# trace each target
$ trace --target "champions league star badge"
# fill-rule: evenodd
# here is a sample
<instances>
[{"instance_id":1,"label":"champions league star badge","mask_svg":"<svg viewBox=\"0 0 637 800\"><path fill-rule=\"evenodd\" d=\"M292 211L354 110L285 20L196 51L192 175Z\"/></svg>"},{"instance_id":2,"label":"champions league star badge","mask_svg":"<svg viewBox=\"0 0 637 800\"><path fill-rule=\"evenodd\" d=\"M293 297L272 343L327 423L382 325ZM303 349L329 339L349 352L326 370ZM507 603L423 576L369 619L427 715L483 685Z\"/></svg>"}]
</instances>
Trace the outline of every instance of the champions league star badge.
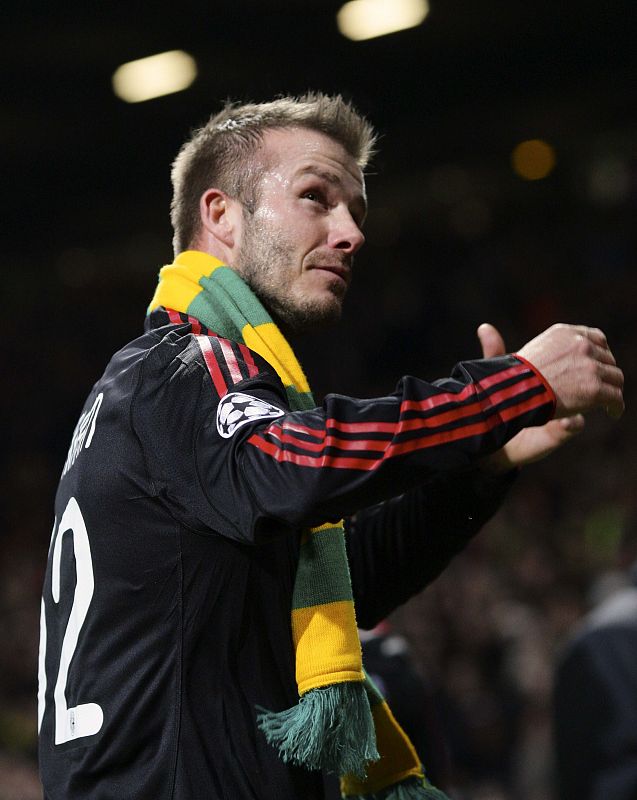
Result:
<instances>
[{"instance_id":1,"label":"champions league star badge","mask_svg":"<svg viewBox=\"0 0 637 800\"><path fill-rule=\"evenodd\" d=\"M284 415L284 411L265 401L242 393L236 392L225 395L219 403L216 421L218 433L224 438L230 438L239 428L248 423L259 419L276 418Z\"/></svg>"}]
</instances>

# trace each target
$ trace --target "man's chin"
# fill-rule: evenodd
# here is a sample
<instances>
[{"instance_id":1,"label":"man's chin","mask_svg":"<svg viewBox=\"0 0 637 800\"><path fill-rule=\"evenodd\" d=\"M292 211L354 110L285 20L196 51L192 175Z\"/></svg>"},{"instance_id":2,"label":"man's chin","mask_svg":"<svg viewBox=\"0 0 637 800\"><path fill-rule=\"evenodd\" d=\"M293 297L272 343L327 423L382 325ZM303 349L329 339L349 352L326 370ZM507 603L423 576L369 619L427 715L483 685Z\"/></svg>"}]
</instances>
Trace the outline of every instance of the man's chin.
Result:
<instances>
[{"instance_id":1,"label":"man's chin","mask_svg":"<svg viewBox=\"0 0 637 800\"><path fill-rule=\"evenodd\" d=\"M334 324L340 320L342 313L342 299L332 296L320 302L307 303L300 306L286 305L279 308L272 308L271 311L283 329L291 333L305 333L322 329Z\"/></svg>"}]
</instances>

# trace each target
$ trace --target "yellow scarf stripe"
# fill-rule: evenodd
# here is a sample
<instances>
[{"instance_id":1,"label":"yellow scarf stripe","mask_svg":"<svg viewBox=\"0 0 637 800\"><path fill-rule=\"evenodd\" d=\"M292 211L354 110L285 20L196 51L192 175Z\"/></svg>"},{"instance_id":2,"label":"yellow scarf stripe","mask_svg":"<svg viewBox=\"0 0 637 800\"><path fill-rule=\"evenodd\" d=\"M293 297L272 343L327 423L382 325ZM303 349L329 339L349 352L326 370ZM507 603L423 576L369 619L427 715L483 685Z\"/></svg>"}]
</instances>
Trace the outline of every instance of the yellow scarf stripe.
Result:
<instances>
[{"instance_id":1,"label":"yellow scarf stripe","mask_svg":"<svg viewBox=\"0 0 637 800\"><path fill-rule=\"evenodd\" d=\"M268 362L274 366L286 389L292 385L300 394L310 393L309 383L300 365L287 341L283 336L277 326L271 322L253 327L249 324L245 325L242 331L243 340L247 347L256 352Z\"/></svg>"},{"instance_id":2,"label":"yellow scarf stripe","mask_svg":"<svg viewBox=\"0 0 637 800\"><path fill-rule=\"evenodd\" d=\"M188 308L197 295L203 291L203 287L198 282L203 277L210 277L215 270L224 265L221 261L207 254L196 251L185 251L177 256L174 263L163 267L160 272L160 280L148 309L149 313L157 308L162 306L186 313Z\"/></svg>"},{"instance_id":3,"label":"yellow scarf stripe","mask_svg":"<svg viewBox=\"0 0 637 800\"><path fill-rule=\"evenodd\" d=\"M360 645L356 627L352 625L354 610L352 601L345 600L292 610L292 631L296 652L296 678L300 696L313 689L341 682L364 680Z\"/></svg>"}]
</instances>

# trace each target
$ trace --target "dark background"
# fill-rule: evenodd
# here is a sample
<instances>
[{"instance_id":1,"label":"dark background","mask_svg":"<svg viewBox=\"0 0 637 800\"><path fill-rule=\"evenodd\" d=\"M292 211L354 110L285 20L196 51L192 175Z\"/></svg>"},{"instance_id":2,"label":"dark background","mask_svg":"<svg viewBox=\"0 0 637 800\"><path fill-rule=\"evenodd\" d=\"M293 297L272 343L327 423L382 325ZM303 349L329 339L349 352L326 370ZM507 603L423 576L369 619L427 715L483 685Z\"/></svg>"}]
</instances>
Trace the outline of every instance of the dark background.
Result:
<instances>
[{"instance_id":1,"label":"dark background","mask_svg":"<svg viewBox=\"0 0 637 800\"><path fill-rule=\"evenodd\" d=\"M3 421L0 589L0 800L38 798L34 768L38 608L55 487L83 399L113 351L138 334L160 265L171 260L169 164L186 135L228 98L257 101L310 88L345 94L375 123L383 138L368 180L371 211L344 322L336 328L331 352L311 336L300 347L318 396L330 390L362 395L388 392L403 372L434 378L447 373L456 360L480 355L474 329L487 319L500 327L511 350L556 320L603 326L627 378L628 414L617 424L593 414L582 437L550 460L524 471L504 511L434 587L397 614L394 625L409 638L417 670L431 682L449 751L455 796L475 800L543 800L552 796L550 698L553 663L566 633L586 609L592 584L613 567L615 544L634 495L636 427L633 422L637 284L634 219L637 203L635 3L431 0L432 12L421 27L357 44L339 36L334 17L341 3L322 0L241 0L233 3L26 3L3 10L0 58L4 100L0 109L4 183L2 266ZM186 49L198 61L199 79L183 93L129 106L112 95L110 76L122 62L171 49ZM511 151L519 141L542 137L556 149L557 166L544 181L523 181L511 170Z\"/></svg>"}]
</instances>

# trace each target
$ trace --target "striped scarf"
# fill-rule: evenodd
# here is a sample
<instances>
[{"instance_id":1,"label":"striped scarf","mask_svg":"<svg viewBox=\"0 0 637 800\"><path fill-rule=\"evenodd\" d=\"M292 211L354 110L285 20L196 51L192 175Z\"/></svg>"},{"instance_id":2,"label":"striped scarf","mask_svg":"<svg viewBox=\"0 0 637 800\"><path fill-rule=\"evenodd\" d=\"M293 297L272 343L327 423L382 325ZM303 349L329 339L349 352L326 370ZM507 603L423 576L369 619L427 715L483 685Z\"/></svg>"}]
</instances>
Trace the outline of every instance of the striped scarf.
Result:
<instances>
[{"instance_id":1,"label":"striped scarf","mask_svg":"<svg viewBox=\"0 0 637 800\"><path fill-rule=\"evenodd\" d=\"M291 624L296 660L296 678L300 700L296 706L278 713L259 708L258 724L269 742L276 747L282 760L313 770L324 769L340 774L342 796L354 800L445 800L446 796L427 781L415 749L394 718L384 698L363 670L342 522L303 531L292 599ZM160 271L160 280L148 312L161 306L191 315L220 336L247 346L265 359L274 368L283 383L291 410L315 408L309 384L288 342L254 294L235 272L208 254L187 250Z\"/></svg>"}]
</instances>

